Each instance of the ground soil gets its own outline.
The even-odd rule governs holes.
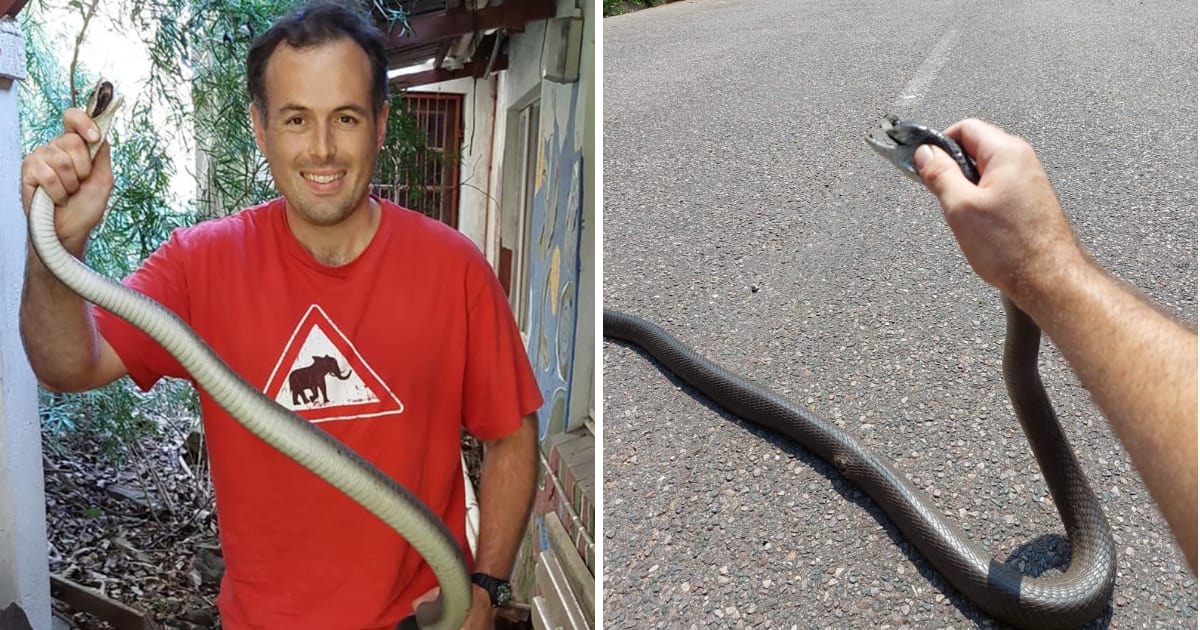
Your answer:
[[[158,626],[194,630],[220,627],[214,603],[224,567],[220,552],[212,489],[204,452],[187,446],[193,423],[192,418],[159,419],[158,432],[123,441],[115,452],[104,452],[101,441],[82,432],[60,438],[46,437],[43,448],[50,573],[96,590],[105,596],[137,609]],[[55,601],[55,611],[83,630],[112,628],[92,615]],[[472,480],[477,488],[482,450],[475,440],[465,435],[463,446]]]

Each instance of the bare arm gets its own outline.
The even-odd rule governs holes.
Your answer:
[[[475,562],[475,571],[505,579],[511,576],[516,555],[530,517],[535,491],[537,468],[537,417],[531,414],[523,419],[520,428],[512,434],[498,440],[484,442],[485,449],[480,484],[480,531]],[[466,627],[477,628],[491,628],[490,598],[485,590],[476,585],[473,589],[474,606]]]
[[[46,388],[56,391],[81,391],[107,384],[126,373],[126,368],[110,345],[97,333],[89,305],[63,285],[50,274],[29,246],[20,314],[20,332],[32,369]],[[22,165],[22,194],[24,209],[28,217],[34,192],[40,185],[56,204],[56,228],[65,247],[79,258],[83,258],[88,235],[102,215],[113,185],[109,148],[106,143],[97,155],[95,163],[91,162],[83,134],[95,127],[81,110],[71,109],[64,114],[64,133],[26,157]]]
[[[480,533],[475,564],[476,571],[503,578],[511,574],[517,551],[529,520],[535,491],[537,462],[536,448],[537,422],[535,414],[523,418],[520,429],[504,438],[484,443],[485,451],[480,483]]]
[[[938,149],[920,149],[916,161],[927,186],[941,200],[947,221],[973,268],[982,278],[1012,298],[1059,347],[1119,437],[1186,556],[1194,574],[1197,569],[1197,335],[1156,308],[1134,288],[1112,277],[1092,261],[1075,239],[1054,192],[1030,145],[986,123],[967,119],[946,130],[977,160],[982,177],[978,187],[969,184],[952,160]]]
[[[55,279],[31,251],[28,258],[20,312],[20,332],[30,364],[43,386],[52,391],[84,391],[110,383],[126,373],[124,364],[109,343],[97,332],[90,305]]]
[[[1088,261],[1065,267],[1029,293],[1027,310],[1063,352],[1125,446],[1138,471],[1168,523],[1195,573],[1197,566],[1197,336],[1156,309],[1142,297]]]

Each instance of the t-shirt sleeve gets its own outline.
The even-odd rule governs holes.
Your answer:
[[[123,362],[131,378],[143,391],[148,391],[162,376],[188,378],[181,366],[160,344],[132,325],[99,307],[93,306],[97,326],[100,333],[114,349]],[[123,285],[141,293],[188,321],[189,305],[186,281],[182,259],[185,255],[180,229],[176,232],[136,270],[122,281]]]
[[[467,363],[464,387],[464,424],[468,432],[480,440],[494,440],[508,435],[518,429],[522,418],[538,410],[544,402],[506,296],[489,264],[481,256],[469,267],[468,294],[475,296],[468,303]]]

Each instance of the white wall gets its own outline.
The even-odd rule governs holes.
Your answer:
[[[23,608],[35,629],[50,628],[50,606],[40,428],[35,381],[19,338],[18,317],[26,248],[26,227],[20,196],[21,141],[18,120],[18,83],[0,77],[0,610],[15,600]],[[23,51],[18,26],[12,19],[0,18],[0,47]],[[6,55],[0,62],[0,74],[24,74],[23,55],[17,61]]]

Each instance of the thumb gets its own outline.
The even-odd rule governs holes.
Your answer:
[[[926,144],[918,147],[913,157],[913,162],[925,185],[942,203],[944,207],[953,206],[955,201],[969,194],[975,187],[963,174],[957,163],[940,148]]]

